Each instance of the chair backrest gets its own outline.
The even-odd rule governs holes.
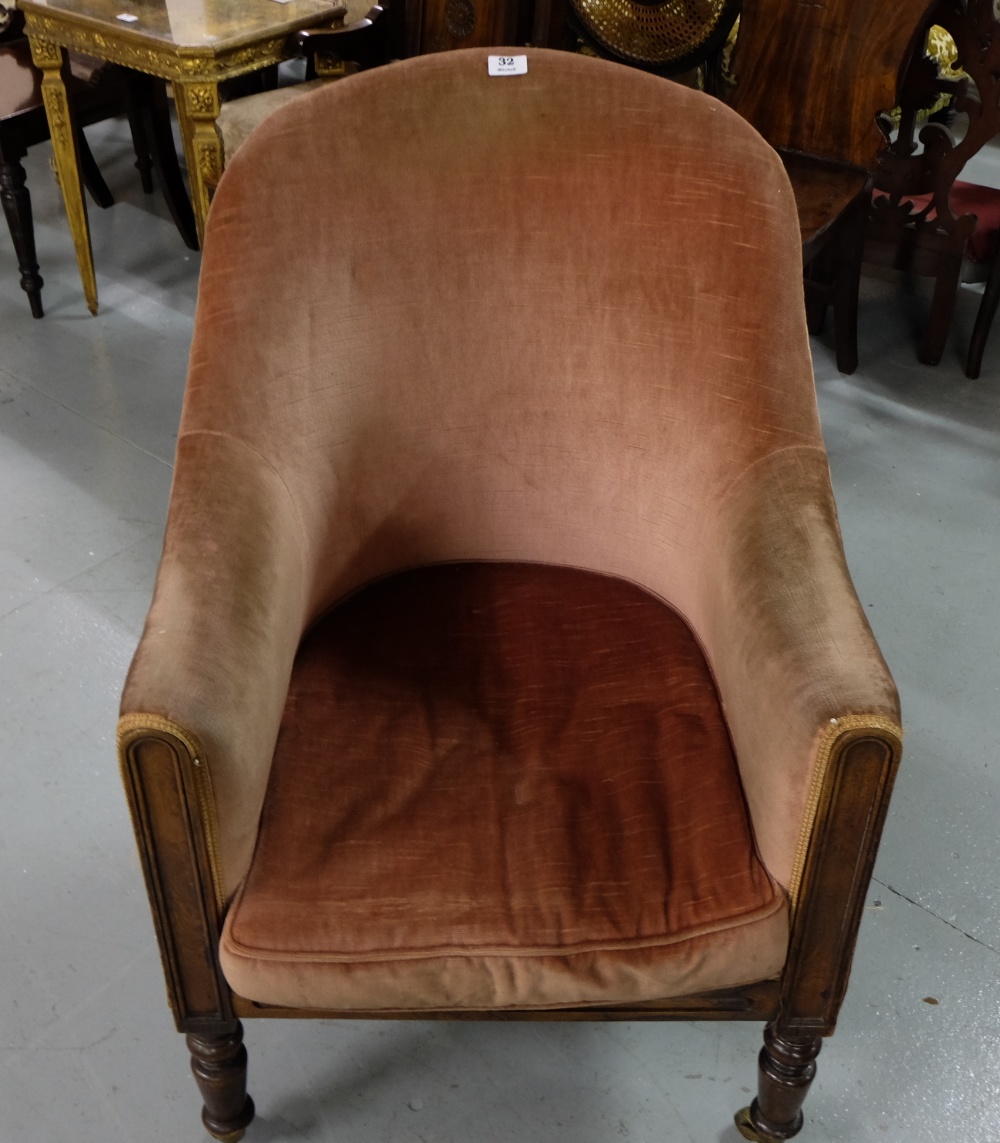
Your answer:
[[[968,0],[967,5],[941,0],[932,8],[919,32],[918,51],[903,79],[899,95],[900,115],[896,137],[879,158],[874,184],[881,193],[874,203],[870,229],[874,240],[901,241],[907,231],[926,232],[950,239],[960,254],[974,229],[975,217],[955,213],[950,193],[965,164],[1000,131],[1000,21],[993,0]],[[954,67],[961,75],[941,75],[938,63],[925,54],[925,45],[935,24],[951,35],[956,55]],[[944,122],[920,122],[919,111],[931,109],[944,94],[950,96],[949,110],[964,115],[963,130],[956,135]],[[887,135],[892,129],[892,122],[882,122]],[[916,195],[923,198],[916,206],[908,200]]]
[[[895,0],[891,3],[875,3],[870,0],[825,0],[821,3],[805,3],[801,0],[744,0],[732,67],[737,83],[729,102],[776,147],[870,170],[884,141],[876,125],[876,115],[894,106],[898,78],[919,43],[924,16],[937,0]]]
[[[675,0],[536,0],[534,7],[533,42],[548,47],[573,49],[582,44],[591,52],[663,75],[676,76],[706,64],[724,45],[739,12],[740,0],[702,0],[698,3],[677,4]]]
[[[273,115],[240,150],[222,180],[209,217],[176,480],[185,479],[185,449],[197,437],[202,465],[214,439],[225,438],[279,478],[308,547],[312,613],[364,581],[406,566],[458,559],[523,559],[574,565],[623,576],[666,595],[696,577],[698,541],[720,501],[754,463],[790,447],[821,448],[800,281],[801,259],[795,203],[780,160],[747,123],[717,101],[630,68],[561,52],[528,50],[526,75],[490,77],[485,49],[409,59],[332,84]]]

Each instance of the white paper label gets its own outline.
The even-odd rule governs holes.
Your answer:
[[[488,75],[493,76],[522,75],[527,74],[527,55],[508,56],[494,55],[488,55]]]
[[[127,23],[134,23],[139,21],[139,17],[133,14],[127,13],[123,13],[116,16],[115,18],[119,21]]]

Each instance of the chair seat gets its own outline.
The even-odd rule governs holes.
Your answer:
[[[32,65],[30,50],[27,40],[16,40],[8,44],[0,44],[0,121],[14,118],[42,105],[41,87],[42,73]]]
[[[32,62],[30,46],[27,39],[19,39],[0,45],[0,121],[12,119],[43,106],[42,93],[42,73]],[[95,86],[108,66],[104,62],[80,53],[70,52],[71,94],[78,95],[81,88]]]
[[[216,124],[222,144],[225,161],[229,162],[253,130],[278,109],[290,102],[321,87],[328,80],[314,79],[305,82],[281,87],[245,96],[223,103]]]
[[[781,156],[792,185],[798,211],[801,237],[806,261],[816,252],[815,245],[825,237],[831,225],[837,221],[865,189],[868,181],[867,172],[854,168],[831,165],[808,156],[781,152]]]
[[[264,1004],[337,1010],[550,1007],[609,1004],[672,997],[775,977],[784,965],[788,933],[787,899],[756,856],[734,755],[709,669],[687,625],[662,602],[629,583],[584,571],[527,564],[450,564],[405,572],[368,586],[329,613],[304,639],[294,669],[253,862],[226,920],[220,953],[225,976],[238,994]]]
[[[996,254],[1000,235],[1000,189],[956,180],[950,189],[949,204],[953,214],[957,219],[970,214],[975,216],[975,226],[966,246],[966,254],[974,263],[989,264]],[[912,203],[915,208],[923,209],[931,203],[933,196],[929,193],[907,196],[902,201]],[[874,191],[873,198],[887,197],[884,192]],[[933,209],[927,216],[931,222],[937,215]]]
[[[950,194],[951,208],[956,217],[971,214],[976,215],[976,223],[967,247],[967,254],[974,262],[986,264],[990,263],[996,254],[1000,232],[1000,189],[956,180],[952,186]]]

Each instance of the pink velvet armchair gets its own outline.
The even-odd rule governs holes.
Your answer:
[[[898,699],[846,571],[817,415],[801,288],[801,252],[795,202],[780,160],[743,119],[708,97],[611,62],[529,49],[527,75],[489,77],[485,49],[395,63],[321,89],[273,115],[234,157],[211,209],[165,545],[151,610],[123,695],[119,749],[177,1026],[187,1034],[210,1133],[237,1140],[252,1119],[241,1020],[251,1016],[746,1019],[767,1022],[757,1100],[737,1117],[746,1138],[775,1141],[795,1134],[822,1037],[833,1032],[900,747]]]

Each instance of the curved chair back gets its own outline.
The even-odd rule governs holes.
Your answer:
[[[490,77],[484,49],[415,59],[323,89],[270,118],[227,169],[212,209],[180,444],[179,481],[191,448],[204,460],[207,433],[235,439],[280,477],[305,540],[310,615],[368,579],[411,565],[462,559],[520,559],[576,565],[626,577],[687,604],[697,567],[674,553],[704,532],[719,500],[749,466],[780,449],[821,446],[803,310],[795,207],[782,164],[753,129],[720,103],[634,70],[558,52],[527,51],[527,75]]]

